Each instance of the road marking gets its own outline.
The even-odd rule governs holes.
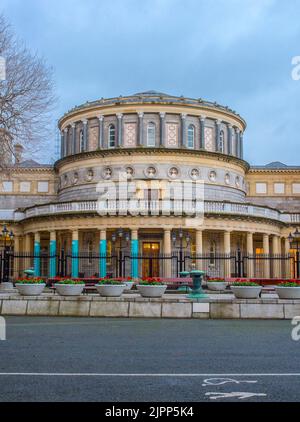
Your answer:
[[[202,381],[205,383],[201,385],[204,386],[202,387],[213,385],[223,385],[229,383],[233,383],[237,384],[244,383],[257,383],[257,380],[237,380],[230,378],[209,378]]]
[[[226,398],[237,398],[240,400],[246,399],[254,397],[266,397],[267,395],[268,394],[261,393],[241,392],[222,393],[216,392],[208,392],[204,395],[209,396],[211,397],[208,397],[212,400],[214,400]]]
[[[300,373],[280,373],[242,374],[184,374],[180,373],[176,374],[172,373],[121,373],[59,373],[37,372],[1,372],[0,376],[32,376],[67,377],[201,377],[199,378],[208,377],[300,377]]]

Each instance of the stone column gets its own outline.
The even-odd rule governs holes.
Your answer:
[[[247,260],[247,276],[248,278],[252,278],[254,276],[253,265],[254,262],[252,258],[253,258],[253,234],[252,232],[248,232],[247,235],[247,255],[248,255],[250,259]]]
[[[75,154],[77,153],[76,144],[76,125],[74,122],[71,127],[72,127],[72,143],[71,154]]]
[[[185,113],[181,114],[181,146],[182,148],[186,148],[187,146],[187,141],[186,124],[186,120],[187,114],[183,114]]]
[[[196,229],[195,237],[196,243],[196,269],[199,270],[203,270],[203,263],[202,259],[203,249],[203,231],[199,229]]]
[[[87,119],[82,121],[83,125],[83,136],[84,146],[84,150],[85,152],[88,151],[88,121]]]
[[[270,259],[267,259],[270,257],[269,240],[269,235],[267,234],[263,234],[263,247],[264,255],[266,256],[264,260],[264,278],[270,278]]]
[[[291,276],[291,265],[292,263],[290,257],[289,259],[290,253],[290,243],[288,238],[284,238],[284,253],[286,257],[285,263],[285,276],[286,278],[290,278]]]
[[[232,155],[232,125],[228,124],[227,127],[227,151],[228,155]]]
[[[171,229],[164,229],[164,242],[163,247],[165,260],[164,258],[164,269],[165,269],[164,273],[164,277],[171,278],[172,276],[172,257],[171,259],[172,253],[171,233]]]
[[[98,137],[98,147],[99,149],[103,148],[104,142],[104,116],[102,115],[101,114],[98,118],[99,122]]]
[[[216,120],[215,125],[216,125],[216,129],[215,144],[215,151],[217,152],[219,151],[220,135],[221,122],[220,120]]]
[[[64,147],[65,149],[64,144],[64,131],[61,131],[61,136],[60,155],[62,159],[64,156]]]
[[[100,256],[99,265],[99,274],[100,278],[102,278],[106,277],[107,273],[107,265],[106,267],[107,259],[107,244],[106,233],[106,229],[101,229],[100,232],[99,252]]]
[[[280,276],[280,271],[279,246],[279,240],[278,236],[274,235],[272,238],[272,246],[273,258],[272,262],[273,266],[273,277],[275,278],[279,278]]]
[[[166,113],[162,112],[160,114],[160,146],[165,146],[165,119]]]
[[[20,256],[20,243],[21,239],[19,235],[15,235],[14,238],[14,255],[15,257],[13,262],[14,266],[14,272],[13,277],[16,278],[20,276],[20,259],[22,259],[18,256]]]
[[[139,122],[139,131],[138,142],[138,146],[143,146],[143,126],[144,114],[143,112],[139,112],[138,114]]]
[[[50,253],[49,266],[49,278],[54,278],[57,274],[56,269],[57,255],[56,257],[57,251],[57,246],[56,235],[56,231],[51,231],[50,234],[49,253]]]
[[[236,134],[236,155],[239,159],[240,155],[240,140],[239,142],[240,131],[237,127],[235,130]]]
[[[138,278],[139,276],[139,262],[138,258],[133,258],[138,256],[139,248],[138,234],[138,230],[134,229],[133,229],[131,233],[131,263],[132,261],[131,270],[131,274],[132,278]]]
[[[243,135],[244,134],[240,133],[240,138],[239,136],[240,140],[240,158],[243,159]]]
[[[118,124],[118,139],[117,146],[120,147],[122,146],[123,142],[122,143],[123,133],[123,114],[119,113],[121,114],[117,114]]]
[[[64,131],[64,156],[65,158],[68,154],[69,138],[68,140],[69,136],[68,135],[69,131],[68,133],[68,128],[65,128]]]
[[[74,278],[78,278],[79,274],[79,257],[78,259],[79,251],[79,234],[78,230],[73,230],[72,233],[72,277]]]
[[[224,234],[224,277],[226,278],[230,278],[231,276],[231,261],[230,257],[231,253],[231,232],[229,231],[225,231]]]
[[[200,119],[200,149],[205,149],[205,122],[206,118],[205,116],[201,116]]]
[[[41,251],[40,242],[40,233],[38,232],[37,231],[34,235],[34,275],[35,277],[39,277],[41,275],[40,260],[40,249]]]

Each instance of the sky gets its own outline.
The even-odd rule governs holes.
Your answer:
[[[280,161],[292,165],[300,165],[300,132],[299,128],[300,106],[300,80],[292,79],[292,58],[300,55],[300,0],[60,0],[0,0],[0,9],[12,25],[17,34],[27,45],[46,59],[49,65],[53,66],[56,89],[59,101],[53,117],[53,126],[59,117],[74,106],[103,97],[110,97],[154,90],[174,95],[212,100],[236,110],[248,123],[244,138],[244,156],[251,165],[262,165],[274,161]],[[49,141],[49,150],[40,158],[44,161],[54,154],[54,139]]]

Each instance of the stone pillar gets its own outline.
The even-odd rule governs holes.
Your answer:
[[[57,257],[57,248],[56,231],[51,231],[50,234],[50,239],[49,250],[50,254],[49,265],[49,277],[52,278],[56,277],[57,273],[56,269]]]
[[[73,232],[72,230],[72,277],[74,278],[78,278],[79,274],[79,257],[78,259],[79,251],[79,234],[78,230],[74,230]]]
[[[253,258],[253,234],[252,232],[248,232],[247,235],[247,254],[249,257],[249,259],[247,261],[247,276],[248,278],[252,278],[254,276],[253,265],[254,262],[252,258]]]
[[[241,132],[239,137],[240,139],[240,158],[243,159],[243,135]]]
[[[280,276],[280,271],[279,246],[279,240],[278,236],[274,235],[272,238],[272,246],[273,258],[272,262],[273,266],[273,277],[275,278],[279,278]]]
[[[100,278],[102,278],[106,277],[107,273],[107,265],[106,267],[107,259],[107,244],[106,233],[106,229],[101,229],[100,232],[99,252],[100,256],[99,265],[99,274]]]
[[[232,125],[228,124],[227,127],[227,151],[228,155],[232,155]]]
[[[123,133],[123,114],[119,113],[121,114],[117,114],[118,124],[118,139],[117,146],[120,147],[122,146],[123,142],[122,143]]]
[[[138,142],[138,146],[143,146],[143,126],[144,114],[143,112],[139,112],[138,114],[139,122],[139,131]]]
[[[202,259],[203,249],[203,231],[199,229],[196,229],[195,237],[196,243],[196,269],[199,270],[203,270],[203,263]]]
[[[101,114],[98,118],[99,123],[98,136],[98,147],[99,149],[103,148],[104,142],[104,116],[102,115]]]
[[[138,258],[133,258],[138,256],[139,248],[138,234],[138,230],[134,229],[131,233],[131,258],[132,256],[131,263],[132,261],[131,270],[131,274],[132,278],[138,278],[139,276],[139,262]]]
[[[88,151],[88,120],[84,120],[82,121],[83,125],[83,135],[84,147],[84,151]]]
[[[240,155],[240,140],[239,142],[240,131],[237,127],[235,130],[236,134],[236,155],[239,159]]]
[[[205,116],[201,116],[200,119],[200,149],[205,149],[205,122],[206,118]]]
[[[14,266],[14,272],[13,277],[16,278],[20,276],[20,257],[19,259],[20,251],[20,243],[21,239],[19,235],[15,235],[14,238],[14,255],[15,257],[13,262]]]
[[[290,278],[291,276],[291,268],[292,262],[290,258],[289,259],[290,253],[290,243],[288,238],[284,238],[284,253],[286,257],[285,264],[285,276],[286,278]]]
[[[171,229],[164,229],[164,243],[163,247],[165,260],[164,258],[164,269],[165,269],[164,273],[164,277],[171,278],[172,276],[172,257],[171,259],[172,252],[171,233]]]
[[[186,148],[187,146],[187,141],[186,124],[186,120],[187,114],[181,114],[181,146],[182,148]]]
[[[64,131],[61,131],[61,136],[60,155],[62,159],[64,156]]]
[[[65,128],[64,131],[64,156],[65,158],[68,154],[68,147],[69,141],[68,137],[69,139],[68,132],[69,134],[68,128]]]
[[[41,275],[40,260],[40,249],[41,251],[40,242],[40,233],[38,232],[36,232],[34,236],[34,275],[35,277],[39,277]]]
[[[72,143],[71,154],[75,154],[77,153],[76,144],[76,126],[74,122],[72,125]]]
[[[269,242],[269,235],[267,234],[263,234],[263,247],[264,255],[266,256],[264,260],[264,278],[270,278],[270,259],[268,259],[270,255]]]
[[[231,232],[229,231],[225,231],[224,234],[224,277],[226,278],[230,278],[231,276],[231,261],[230,257],[231,253]]]
[[[220,120],[216,120],[215,125],[216,125],[216,129],[215,144],[215,151],[217,152],[219,151],[220,135],[221,122]]]
[[[162,112],[160,114],[160,146],[165,146],[165,117],[166,113]]]

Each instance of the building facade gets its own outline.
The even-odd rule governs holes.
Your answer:
[[[173,277],[182,269],[203,268],[211,275],[235,276],[237,272],[235,256],[238,251],[244,256],[242,273],[250,277],[281,277],[294,275],[291,261],[284,259],[286,255],[294,253],[288,240],[289,233],[294,231],[300,220],[300,167],[288,166],[279,162],[263,166],[251,166],[244,160],[243,139],[246,123],[243,118],[230,108],[203,100],[172,96],[154,91],[150,91],[129,96],[89,102],[66,113],[59,121],[61,136],[61,158],[52,166],[39,164],[31,160],[18,162],[0,175],[0,222],[14,232],[13,249],[15,254],[26,254],[33,259],[36,274],[55,276],[58,272],[61,250],[65,255],[65,273],[74,276],[110,275],[155,276]],[[196,224],[182,212],[177,212],[176,192],[171,195],[169,213],[163,213],[164,183],[175,182],[200,181],[203,188],[203,218]],[[120,173],[130,182],[135,182],[138,205],[132,214],[120,200],[118,209],[114,212],[98,213],[99,194],[110,184],[115,184],[120,195]],[[14,275],[18,275],[26,265],[15,262]],[[258,257],[278,257],[277,261]],[[198,198],[191,196],[191,204]]]

